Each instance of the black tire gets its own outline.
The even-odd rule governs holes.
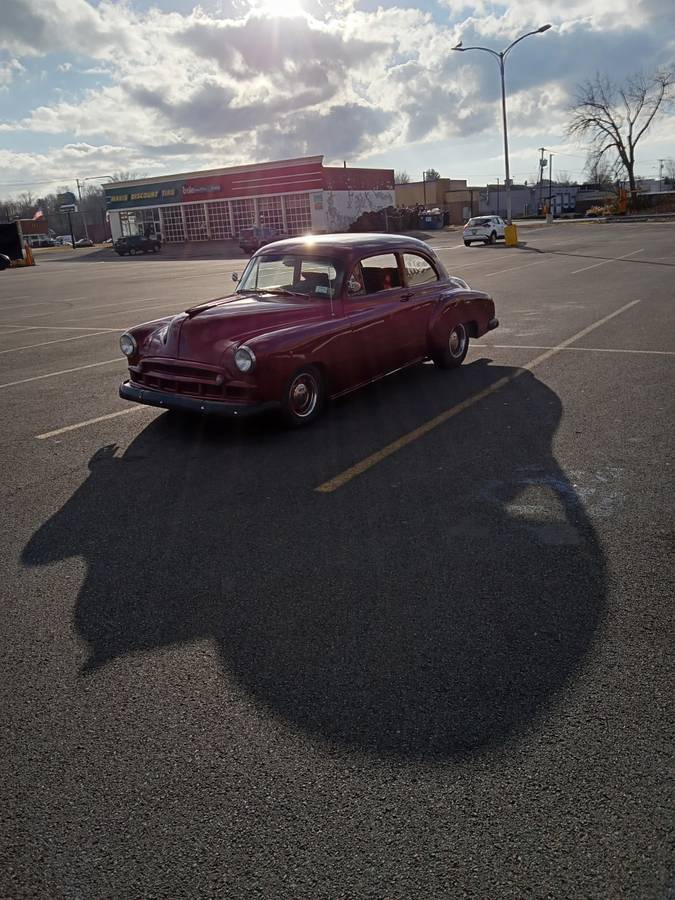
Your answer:
[[[159,252],[160,250],[161,249],[159,244],[155,244],[152,249],[152,252],[155,253]]]
[[[496,244],[497,238],[496,232],[493,231],[490,235],[489,239],[489,243],[493,245]]]
[[[287,427],[297,428],[310,424],[320,415],[324,402],[325,390],[321,373],[313,366],[308,366],[300,369],[293,374],[285,386],[281,403],[281,419]]]
[[[464,240],[464,245],[468,247],[469,246],[471,245],[471,241]]]
[[[449,333],[443,349],[434,353],[432,357],[436,366],[446,369],[455,368],[461,365],[467,354],[469,346],[469,335],[465,325],[461,323],[456,323],[451,329]]]
[[[137,252],[137,249],[134,247],[132,247],[128,250],[128,254],[131,256],[135,256]]]

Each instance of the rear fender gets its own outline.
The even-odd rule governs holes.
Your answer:
[[[431,351],[439,350],[445,346],[449,332],[455,324],[462,323],[468,326],[470,335],[474,337],[480,337],[488,331],[488,323],[494,316],[494,304],[489,295],[481,292],[457,289],[452,291],[444,292],[439,299],[438,305],[430,320],[428,338]]]

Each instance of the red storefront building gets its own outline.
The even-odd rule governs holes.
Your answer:
[[[257,225],[274,228],[286,235],[343,231],[365,211],[377,210],[394,205],[394,170],[323,166],[323,156],[310,157],[129,181],[104,184],[106,201],[113,240],[125,234],[159,234],[164,241],[172,243],[236,239],[242,229]]]

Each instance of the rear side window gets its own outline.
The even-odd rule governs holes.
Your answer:
[[[395,254],[382,254],[363,259],[355,268],[348,282],[348,291],[349,295],[371,294],[396,288],[401,286],[400,277],[397,260]]]
[[[413,253],[403,253],[403,263],[408,286],[415,286],[422,285],[438,281],[438,274],[428,260],[420,255]]]

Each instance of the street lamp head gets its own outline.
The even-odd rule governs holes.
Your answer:
[[[456,46],[452,47],[452,50],[457,51],[462,51],[463,53],[462,41],[460,41]]]
[[[542,26],[537,30],[537,33],[542,33],[550,29],[551,28],[551,24],[546,24]]]

